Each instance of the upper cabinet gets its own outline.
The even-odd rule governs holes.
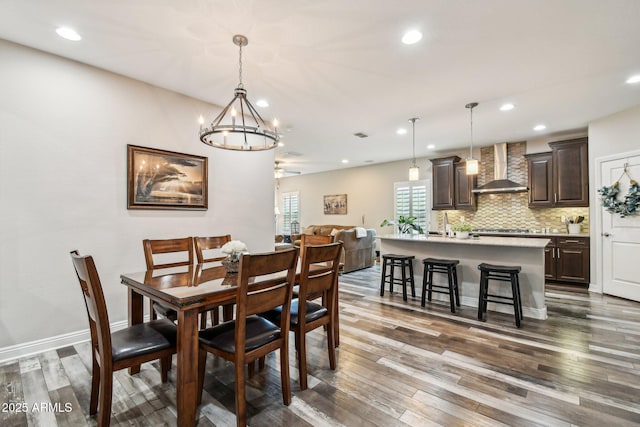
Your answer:
[[[432,159],[433,185],[433,210],[468,210],[475,209],[475,196],[471,191],[476,185],[476,176],[467,176],[465,169],[466,165],[458,156],[451,156],[446,158]]]
[[[588,172],[588,164],[587,137],[573,140],[553,142],[549,144],[552,151],[547,153],[539,153],[527,155],[529,183],[529,208],[577,207],[589,207]]]

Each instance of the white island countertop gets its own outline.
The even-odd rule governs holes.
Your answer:
[[[381,255],[392,254],[415,255],[413,263],[417,290],[416,298],[419,298],[423,276],[423,259],[427,257],[460,260],[457,269],[462,306],[478,307],[478,299],[480,274],[477,267],[480,263],[514,266],[521,267],[519,278],[524,316],[537,319],[546,319],[547,315],[545,300],[545,247],[550,242],[550,238],[504,237],[482,236],[477,238],[461,239],[430,235],[394,234],[379,235]],[[508,296],[512,293],[510,287],[491,282],[491,294]],[[507,313],[513,313],[513,307],[506,305],[489,303],[487,309]],[[434,280],[443,286],[446,281],[446,275],[437,274]],[[448,299],[447,295],[438,295],[439,299]]]
[[[493,246],[523,247],[532,248],[543,248],[549,243],[550,239],[539,238],[511,237],[503,237],[481,236],[477,238],[460,239],[440,236],[417,234],[389,234],[376,236],[381,239],[424,242],[435,243],[457,244],[468,245]]]

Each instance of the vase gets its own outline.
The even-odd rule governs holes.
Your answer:
[[[221,261],[221,263],[225,268],[227,272],[228,273],[238,273],[239,267],[239,260],[232,260],[229,258],[225,258],[225,259]]]
[[[572,224],[568,224],[568,233],[571,234],[580,234],[581,230],[581,224],[579,223],[570,223]]]
[[[456,238],[461,239],[468,239],[469,237],[469,232],[465,231],[456,231]]]

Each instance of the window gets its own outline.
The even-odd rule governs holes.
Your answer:
[[[412,216],[416,217],[415,223],[421,227],[427,232],[431,208],[430,203],[430,184],[429,180],[420,180],[422,181],[404,182],[400,182],[394,183],[394,204],[395,208],[394,217],[397,221],[398,216]]]
[[[291,235],[291,223],[294,222],[299,223],[300,218],[299,213],[299,192],[291,192],[282,194],[283,209],[282,216],[283,222],[283,226],[282,230],[284,235]]]

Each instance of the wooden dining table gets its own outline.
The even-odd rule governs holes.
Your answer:
[[[143,323],[144,311],[143,297],[147,297],[177,311],[177,367],[176,388],[177,426],[193,426],[196,422],[198,383],[198,355],[199,341],[198,336],[199,326],[198,317],[199,313],[221,306],[230,306],[236,299],[238,274],[228,274],[220,262],[213,262],[186,266],[151,270],[121,275],[121,282],[128,287],[129,325]],[[139,372],[138,368],[130,368],[130,375]],[[338,333],[338,326],[336,320],[336,344]],[[300,269],[298,263],[296,282]]]

